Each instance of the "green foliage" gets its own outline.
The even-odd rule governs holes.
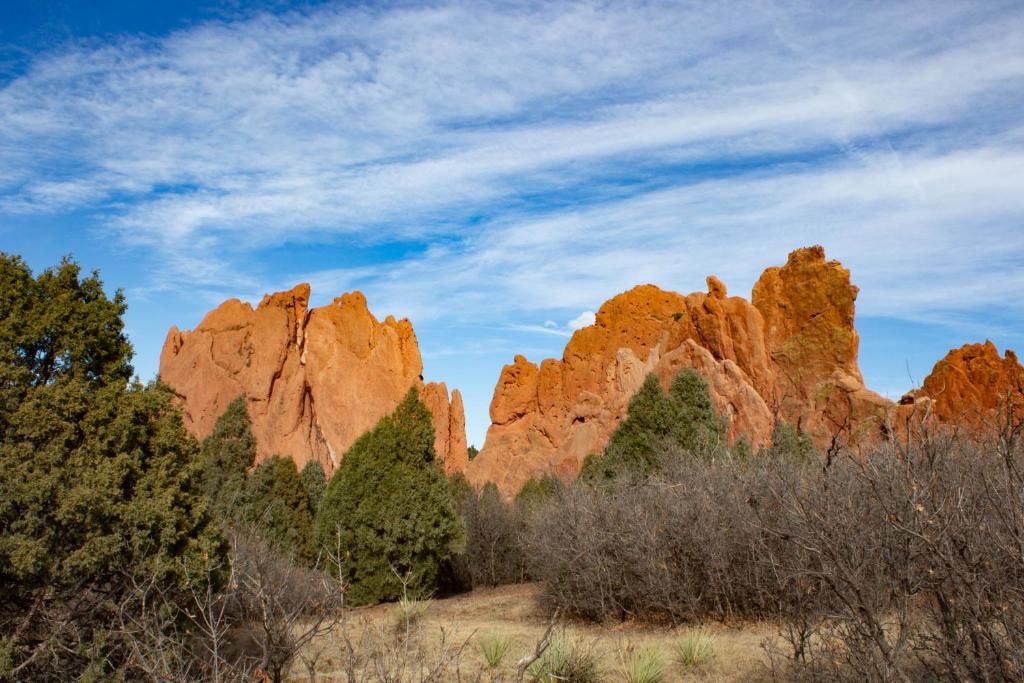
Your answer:
[[[664,680],[667,668],[663,655],[659,650],[652,648],[643,649],[630,651],[623,656],[623,668],[624,678],[627,683],[659,683]]]
[[[132,349],[123,332],[124,296],[119,289],[111,299],[106,296],[97,271],[82,279],[80,267],[68,258],[35,277],[21,258],[0,252],[0,376],[4,399],[11,400],[33,388],[64,380],[76,379],[92,387],[114,384],[124,386],[132,376],[131,357]],[[6,416],[15,405],[6,402],[0,406]]]
[[[76,678],[89,672],[98,677],[108,677],[125,655],[109,635],[116,624],[110,599],[122,596],[136,579],[152,582],[168,591],[205,582],[208,568],[224,562],[225,543],[207,512],[196,458],[197,445],[184,428],[170,390],[161,384],[129,386],[131,348],[122,332],[123,296],[106,297],[97,274],[80,279],[78,266],[67,260],[34,278],[21,259],[0,254],[0,606],[0,680],[22,665],[18,679]],[[34,657],[45,647],[50,656]]]
[[[808,434],[785,422],[778,421],[774,426],[769,454],[774,457],[786,458],[801,462],[809,462],[815,458],[816,452],[813,441]]]
[[[230,403],[222,415],[218,418],[213,431],[202,443],[201,456],[203,467],[203,484],[212,509],[222,520],[237,520],[242,513],[243,507],[247,472],[254,463],[256,455],[256,441],[251,428],[251,420],[247,411],[245,398],[241,396]]]
[[[355,604],[397,599],[404,594],[402,579],[406,579],[415,593],[422,594],[436,590],[440,567],[462,541],[463,534],[448,482],[435,458],[434,435],[430,412],[419,399],[418,390],[414,387],[392,414],[385,417],[371,430],[359,438],[345,455],[337,472],[327,486],[316,523],[316,541],[321,546],[343,552],[343,575],[350,586],[348,597]]]
[[[554,639],[544,653],[529,669],[531,678],[538,683],[557,683],[561,682],[584,683],[596,683],[604,678],[604,672],[601,659],[592,646],[577,640],[559,636]]]
[[[732,457],[739,461],[746,462],[750,460],[753,453],[747,436],[743,434],[736,440],[731,449],[731,453]]]
[[[315,516],[318,509],[327,485],[327,479],[322,465],[319,461],[311,460],[303,468],[300,475],[301,482],[307,494],[310,514]]]
[[[472,461],[479,453],[479,449],[474,445],[470,445],[467,450],[468,454],[468,460]]]
[[[403,594],[394,605],[392,616],[392,623],[395,630],[409,633],[422,619],[433,604],[432,599],[419,599]]]
[[[485,661],[489,669],[494,670],[498,668],[510,650],[513,644],[510,637],[502,635],[486,634],[478,637],[478,644]]]
[[[475,501],[477,495],[475,490],[466,477],[463,472],[455,472],[448,478],[449,486],[457,510],[464,510],[467,503],[471,501]]]
[[[711,636],[701,630],[684,633],[675,643],[676,659],[683,667],[690,668],[700,666],[714,657],[714,644]]]
[[[301,481],[293,459],[275,456],[259,464],[246,481],[244,517],[274,549],[302,564],[311,564],[314,558],[313,533],[313,520],[309,507],[309,496]]]
[[[694,369],[685,369],[674,378],[667,395],[662,391],[658,378],[653,374],[649,375],[635,396],[631,399],[626,417],[611,435],[603,455],[588,457],[581,471],[582,478],[593,480],[613,479],[624,474],[645,475],[660,469],[665,457],[677,453],[685,453],[707,459],[724,450],[725,421],[716,413],[706,381]]]
[[[565,490],[565,483],[554,474],[546,473],[541,476],[532,478],[524,484],[515,497],[516,506],[527,512],[534,510],[540,505],[563,494]]]

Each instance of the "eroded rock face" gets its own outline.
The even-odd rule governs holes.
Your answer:
[[[170,328],[161,354],[159,374],[181,399],[186,426],[200,439],[209,434],[230,401],[245,394],[260,459],[276,454],[292,457],[300,468],[310,459],[320,460],[328,474],[333,473],[346,449],[362,434],[396,406],[411,386],[420,385],[422,398],[433,414],[437,452],[449,471],[461,470],[467,461],[464,413],[458,389],[449,397],[446,385],[422,383],[422,361],[411,322],[390,317],[380,323],[368,309],[365,297],[358,292],[343,295],[324,307],[308,309],[309,285],[301,284],[289,291],[266,296],[257,307],[231,299],[209,313],[193,332]]]
[[[1007,350],[1002,358],[991,340],[981,344],[969,344],[951,351],[936,364],[919,389],[910,392],[901,399],[898,412],[897,427],[905,430],[908,426],[919,427],[925,420],[956,425],[982,435],[991,434],[1006,424],[1009,409],[1016,423],[1024,416],[1024,370],[1013,350]]]
[[[878,432],[892,403],[865,388],[857,363],[858,337],[853,325],[856,290],[840,263],[827,261],[821,246],[794,251],[784,266],[768,269],[755,286],[751,302],[739,297],[728,297],[725,285],[713,275],[707,279],[708,291],[683,295],[644,284],[609,300],[599,310],[594,324],[576,331],[559,360],[546,359],[538,367],[520,356],[502,370],[490,408],[492,422],[482,451],[467,467],[467,475],[476,485],[493,480],[506,495],[513,495],[529,478],[550,471],[566,478],[576,475],[586,455],[600,452],[647,374],[655,372],[666,387],[682,368],[694,367],[706,378],[717,409],[729,418],[729,440],[745,436],[754,448],[769,443],[776,417],[808,431],[823,447],[838,432],[851,439]]]
[[[784,266],[766,269],[753,288],[752,301],[765,320],[765,340],[775,371],[776,383],[766,398],[776,409],[781,419],[811,435],[820,446],[827,448],[833,437],[858,440],[875,435],[892,406],[891,402],[866,388],[858,364],[859,337],[854,325],[854,303],[859,289],[850,283],[850,273],[838,261],[826,261],[823,247],[817,246],[793,251]]]

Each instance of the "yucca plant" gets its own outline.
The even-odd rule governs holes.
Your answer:
[[[395,605],[393,613],[394,625],[397,630],[408,630],[415,626],[432,604],[432,600],[420,600],[403,595]]]
[[[553,640],[541,658],[530,667],[529,672],[533,680],[539,683],[597,683],[603,679],[603,669],[600,657],[589,644],[585,644],[578,640],[562,636]]]
[[[512,644],[511,639],[505,636],[489,634],[491,635],[482,635],[477,641],[488,667],[493,670],[498,668],[505,657],[511,648]]]
[[[664,679],[666,671],[666,662],[661,652],[654,648],[645,648],[640,650],[633,650],[629,651],[621,657],[623,666],[624,675],[626,683],[661,683]]]
[[[697,630],[688,632],[680,636],[675,643],[676,659],[683,667],[696,667],[714,658],[714,645],[712,637],[705,631]]]

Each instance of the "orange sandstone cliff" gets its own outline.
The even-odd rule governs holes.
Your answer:
[[[601,451],[647,374],[655,372],[666,387],[678,370],[692,366],[705,377],[718,410],[728,417],[730,441],[744,435],[755,448],[769,442],[776,419],[797,425],[824,447],[837,435],[848,441],[883,432],[891,402],[865,388],[857,363],[858,339],[854,324],[854,302],[858,291],[839,262],[827,261],[821,246],[793,251],[784,266],[767,269],[755,285],[751,301],[727,295],[726,286],[714,276],[708,278],[708,291],[683,295],[644,284],[611,299],[599,309],[594,325],[577,330],[566,347],[561,360],[547,359],[538,366],[519,356],[502,370],[490,407],[491,423],[483,450],[467,467],[467,475],[475,484],[493,480],[506,495],[514,494],[529,478],[548,471],[567,478],[576,474],[587,455]]]
[[[949,352],[946,357],[938,361],[919,389],[913,390],[901,398],[896,420],[898,428],[919,427],[923,420],[954,425],[961,429],[983,434],[1006,427],[1008,423],[1019,424],[1024,417],[1024,370],[1013,350],[1007,350],[1002,358],[991,340],[981,344],[969,344]]]
[[[233,298],[207,314],[194,331],[169,330],[161,355],[159,375],[180,397],[186,426],[199,438],[207,436],[228,404],[244,393],[261,459],[277,454],[292,457],[300,468],[310,459],[319,460],[330,476],[353,441],[394,408],[412,385],[420,386],[422,399],[433,414],[437,454],[444,462],[446,471],[461,471],[466,466],[467,454],[462,398],[456,389],[450,398],[445,384],[422,384],[422,358],[411,322],[388,317],[380,323],[368,309],[365,297],[359,292],[345,294],[326,306],[308,309],[310,286],[302,283],[291,290],[265,296],[256,308]]]

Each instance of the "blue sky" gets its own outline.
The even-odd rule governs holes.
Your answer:
[[[444,380],[465,394],[470,442],[483,443],[490,397],[502,365],[519,352],[536,361],[560,354],[570,332],[609,297],[643,281],[684,292],[702,289],[710,272],[744,297],[763,268],[782,263],[791,248],[818,243],[849,267],[860,290],[861,367],[871,388],[897,398],[951,347],[989,337],[1002,348],[1024,347],[1024,5],[1018,2],[772,2],[300,3],[0,2],[0,250],[22,254],[34,268],[46,268],[67,252],[128,294],[128,326],[141,378],[152,378],[168,326],[194,327],[204,312],[229,296],[255,301],[264,293],[309,280],[316,305],[354,288],[364,291],[376,316],[409,316],[420,338],[427,380]]]

